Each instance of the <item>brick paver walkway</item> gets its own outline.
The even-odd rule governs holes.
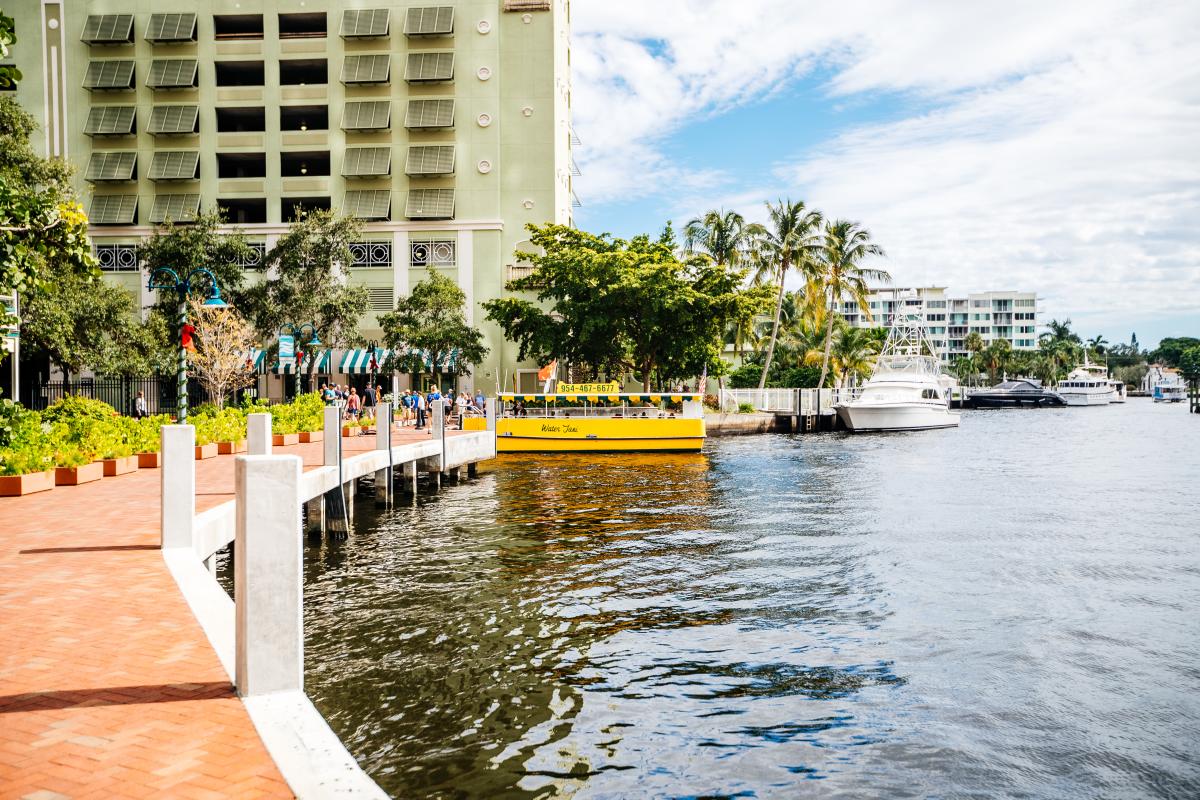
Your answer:
[[[291,796],[201,629],[180,594],[159,553],[159,470],[141,470],[127,475],[18,498],[0,498],[0,798],[236,798]],[[197,463],[197,510],[203,510],[233,498],[233,456],[223,456]],[[306,468],[321,466],[321,443],[274,449],[303,456]],[[346,454],[374,447],[374,436],[343,440]],[[397,430],[396,444],[429,435]]]

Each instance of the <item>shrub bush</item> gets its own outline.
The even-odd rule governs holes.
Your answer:
[[[163,425],[171,424],[171,417],[165,414],[146,417],[136,422],[131,435],[131,446],[136,453],[158,453],[161,447],[161,437],[160,430]]]
[[[19,475],[44,471],[54,466],[55,448],[44,430],[41,415],[9,400],[0,401],[0,475]]]
[[[738,404],[738,413],[755,413],[756,410],[753,404],[748,402],[743,402]]]

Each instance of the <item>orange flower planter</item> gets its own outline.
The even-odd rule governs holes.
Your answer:
[[[46,470],[48,471],[9,476],[0,476],[0,495],[5,497],[20,496],[53,489],[55,484],[55,470]]]
[[[55,484],[61,486],[72,486],[99,480],[103,477],[104,471],[103,463],[98,461],[78,467],[59,467],[55,469]]]
[[[300,433],[291,433],[289,434],[279,434],[273,435],[272,440],[273,446],[288,446],[298,444],[300,441]]]
[[[344,426],[342,429],[342,433],[343,437],[351,437],[358,436],[362,430],[356,426]]]
[[[130,455],[132,456],[110,459],[105,459],[101,462],[103,465],[103,473],[104,477],[112,477],[133,472],[139,468],[138,464],[139,460],[137,455]]]
[[[195,447],[195,460],[205,460],[216,456],[218,452],[218,447],[216,443],[207,444]]]
[[[225,455],[241,453],[246,451],[246,440],[236,442],[221,442],[217,443],[218,454]]]
[[[311,443],[323,441],[323,431],[308,431],[299,433],[299,441],[302,443]]]
[[[137,453],[137,461],[139,469],[150,469],[159,468],[161,462],[160,453],[156,452]]]

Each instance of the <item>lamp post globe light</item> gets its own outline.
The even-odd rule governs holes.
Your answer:
[[[204,303],[205,307],[227,308],[228,304],[222,299],[216,277],[210,270],[203,268],[194,269],[183,278],[174,270],[168,267],[157,267],[151,273],[148,284],[148,290],[175,290],[179,299],[178,313],[179,335],[179,348],[177,366],[177,392],[178,400],[177,423],[182,425],[187,423],[188,402],[187,379],[187,352],[190,341],[190,334],[188,322],[188,297],[193,288],[193,282],[198,289],[206,282],[207,286]]]
[[[309,322],[297,325],[296,323],[284,323],[280,328],[280,334],[290,336],[296,339],[301,339],[307,330],[310,337],[305,343],[305,347],[320,347],[324,344],[320,341],[319,335],[314,323]],[[300,392],[300,374],[306,352],[296,348],[296,368],[294,376],[294,395],[298,396]],[[316,356],[310,352],[306,354],[310,359]]]

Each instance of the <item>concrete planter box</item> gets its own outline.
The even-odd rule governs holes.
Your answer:
[[[11,476],[0,476],[0,495],[5,497],[20,496],[53,489],[56,484],[54,470]]]
[[[203,460],[215,457],[218,453],[218,446],[215,442],[210,444],[195,446],[195,460]]]
[[[227,455],[246,452],[246,440],[236,442],[221,442],[217,443],[218,454],[223,455]]]
[[[138,456],[132,454],[131,456],[102,460],[104,477],[113,477],[133,472],[138,469]]]
[[[137,454],[138,469],[152,469],[159,468],[161,461],[159,452],[147,452]]]
[[[360,435],[361,430],[358,426],[344,426],[342,429],[342,437],[352,437]]]
[[[59,467],[55,469],[55,485],[63,485],[72,486],[99,480],[103,477],[104,471],[103,463],[98,461],[78,467]]]
[[[311,443],[323,441],[323,431],[308,431],[299,433],[299,441],[302,443]]]
[[[300,433],[290,433],[288,434],[276,434],[272,436],[272,442],[273,446],[288,446],[298,444],[300,441]]]

